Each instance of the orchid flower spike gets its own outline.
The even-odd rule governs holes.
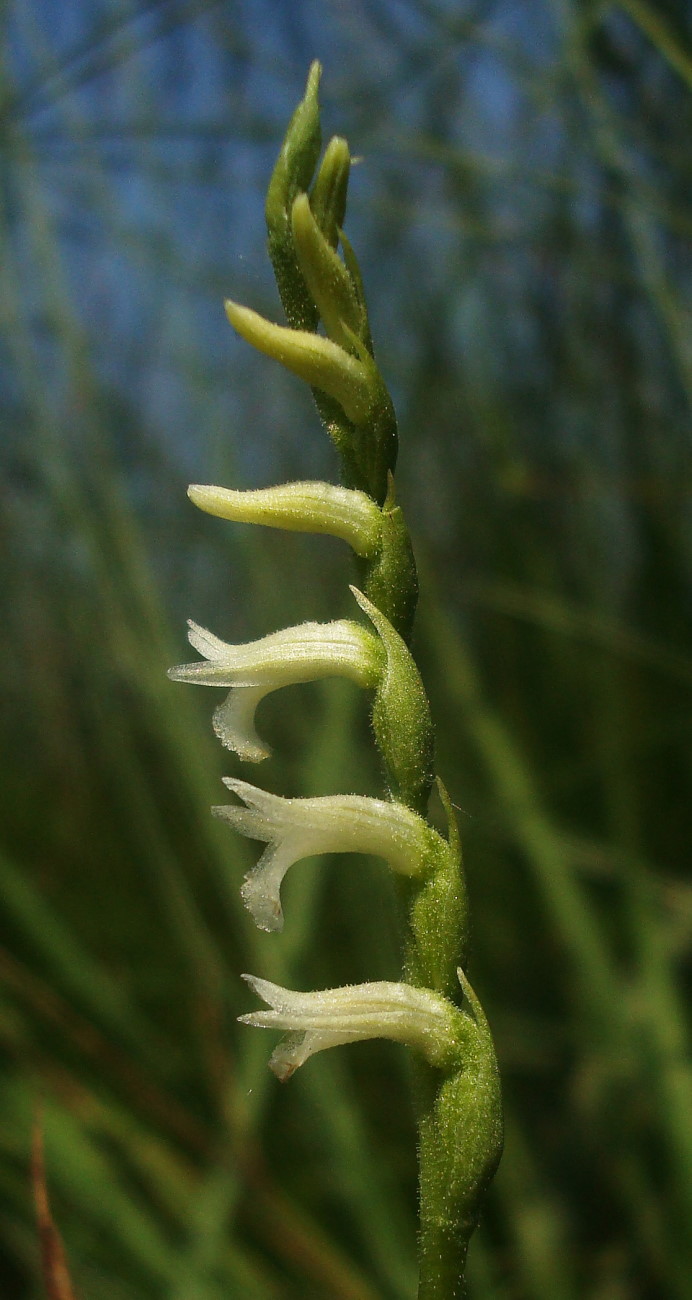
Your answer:
[[[401,983],[383,981],[310,992],[296,992],[247,974],[242,976],[269,1008],[240,1016],[238,1021],[252,1026],[288,1031],[289,1037],[281,1041],[270,1058],[270,1067],[281,1081],[286,1081],[311,1055],[334,1046],[379,1037],[400,1041],[419,1051],[433,1066],[447,1066],[457,1053],[462,1015],[450,1002],[428,990]]]
[[[282,798],[236,778],[224,780],[236,801],[211,810],[236,830],[266,846],[241,887],[243,900],[260,930],[282,929],[281,887],[289,867],[301,858],[330,853],[364,853],[383,858],[394,872],[406,877],[409,927],[404,960],[407,983],[377,982],[299,993],[249,975],[243,977],[267,1006],[238,1018],[247,1024],[286,1032],[269,1062],[279,1079],[286,1079],[313,1054],[338,1044],[384,1036],[404,1043],[419,1053],[420,1296],[451,1300],[462,1293],[466,1249],[502,1148],[502,1116],[496,1056],[487,1020],[463,971],[468,949],[468,906],[452,800],[435,774],[433,728],[426,694],[410,645],[418,588],[410,537],[393,487],[399,435],[391,397],[375,360],[359,264],[342,229],[351,160],[347,142],[334,136],[322,158],[318,92],[320,64],[311,65],[304,97],[293,115],[272,176],[266,202],[268,245],[287,325],[279,325],[232,301],[225,303],[229,322],[245,340],[311,385],[318,412],[339,456],[345,486],[309,481],[245,491],[196,484],[188,492],[199,508],[221,518],[340,537],[356,552],[362,590],[351,589],[368,622],[306,623],[243,645],[230,645],[192,622],[188,637],[202,659],[170,669],[172,679],[228,688],[229,694],[214,714],[214,728],[222,743],[246,760],[259,761],[270,752],[255,732],[255,710],[263,697],[281,686],[341,675],[372,692],[372,732],[385,769],[387,800],[347,794],[307,798]],[[429,796],[436,780],[447,819],[446,838],[428,819]]]
[[[171,680],[231,688],[229,695],[213,714],[214,730],[223,744],[246,761],[261,761],[271,752],[256,733],[254,719],[256,707],[264,696],[283,686],[310,681],[329,676],[346,676],[365,689],[375,685],[382,662],[382,652],[377,637],[353,621],[341,620],[323,624],[310,622],[283,630],[256,641],[240,645],[228,644],[190,620],[188,639],[204,660],[171,668],[168,674]]]
[[[259,929],[280,930],[284,925],[279,891],[284,877],[292,864],[303,858],[323,853],[358,852],[383,857],[397,873],[413,877],[425,877],[453,851],[447,841],[419,815],[400,803],[353,795],[337,795],[312,798],[285,798],[265,791],[239,779],[224,778],[224,784],[244,801],[246,806],[228,805],[214,807],[211,811],[246,836],[267,842],[268,846],[255,867],[247,876],[240,892]]]

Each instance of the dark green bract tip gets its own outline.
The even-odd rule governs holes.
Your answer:
[[[265,206],[269,251],[282,301],[289,323],[293,328],[314,329],[317,322],[317,311],[311,300],[296,260],[292,237],[290,214],[295,196],[310,187],[321,149],[321,133],[318,94],[322,66],[315,60],[310,67],[305,94],[292,116],[269,184]]]

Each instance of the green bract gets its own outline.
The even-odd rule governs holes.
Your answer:
[[[433,728],[425,689],[409,646],[417,595],[416,570],[405,520],[393,492],[398,432],[391,400],[374,358],[360,270],[342,230],[351,157],[346,142],[334,136],[312,182],[319,155],[318,64],[312,65],[304,98],[292,118],[270,185],[266,206],[270,253],[288,325],[272,324],[247,307],[226,302],[228,319],[245,340],[311,384],[320,416],[340,455],[344,486],[305,481],[244,492],[199,484],[188,491],[197,506],[221,518],[338,536],[349,542],[359,561],[359,587],[351,589],[367,621],[302,624],[242,646],[231,646],[192,623],[189,636],[203,660],[170,670],[173,679],[227,687],[230,695],[215,713],[215,728],[222,742],[245,760],[256,761],[268,752],[254,730],[254,711],[262,697],[281,686],[330,675],[345,675],[372,694],[372,727],[385,770],[387,798],[342,794],[303,799],[281,797],[232,777],[224,782],[239,801],[213,809],[237,831],[268,845],[242,886],[242,897],[260,929],[282,929],[281,881],[293,863],[313,854],[357,852],[381,856],[398,876],[409,907],[403,979],[298,994],[253,976],[244,976],[270,1008],[240,1017],[246,1024],[288,1031],[269,1063],[284,1080],[318,1050],[377,1036],[393,1038],[414,1050],[420,1144],[420,1300],[451,1300],[462,1295],[466,1250],[502,1148],[501,1104],[495,1052],[486,1018],[466,976],[469,919],[458,832],[449,795],[434,772]],[[428,819],[428,800],[434,781],[447,816],[445,836]]]

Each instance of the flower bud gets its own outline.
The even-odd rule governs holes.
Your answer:
[[[228,822],[243,835],[266,842],[268,846],[255,867],[246,877],[241,893],[259,929],[280,930],[283,926],[280,892],[281,883],[291,865],[306,857],[327,853],[354,852],[383,857],[396,873],[414,877],[426,877],[440,862],[448,860],[449,847],[440,835],[420,817],[402,804],[357,795],[339,795],[310,798],[286,798],[267,792],[239,779],[224,778],[224,784],[244,801],[245,806],[226,805],[213,808],[212,812]]]
[[[342,407],[347,417],[356,425],[366,422],[374,397],[371,369],[331,340],[306,330],[288,328],[270,322],[252,310],[226,299],[225,308],[228,319],[239,334],[260,351],[279,361],[287,368],[313,386],[333,397]]]
[[[380,544],[383,522],[382,513],[372,499],[362,492],[322,482],[294,482],[264,489],[239,491],[214,486],[190,485],[188,495],[195,505],[213,515],[230,520],[267,525],[297,531],[329,534],[347,541],[357,555],[367,558],[375,554]]]
[[[365,290],[362,276],[355,252],[345,232],[342,229],[339,233],[341,246],[344,262],[351,279],[357,297],[362,305],[364,316],[367,320],[367,314]],[[369,350],[373,351],[369,327],[364,338]]]
[[[292,225],[294,242],[301,270],[329,337],[350,353],[354,351],[352,335],[361,340],[368,329],[363,304],[359,298],[348,270],[317,224],[306,194],[299,194],[292,207]]]
[[[333,136],[327,146],[310,194],[310,206],[319,227],[332,248],[336,248],[339,238],[340,229],[344,223],[351,158],[347,141],[341,137]]]
[[[268,188],[265,213],[270,231],[285,221],[296,193],[300,190],[306,190],[311,182],[321,147],[321,135],[318,94],[322,68],[316,59],[310,67],[304,96],[291,118]]]
[[[425,989],[415,988],[407,984],[383,981],[310,992],[295,992],[250,975],[243,975],[251,987],[268,1005],[270,1010],[253,1012],[239,1017],[240,1022],[261,1028],[273,1028],[288,1031],[291,1036],[281,1042],[270,1059],[270,1067],[281,1081],[285,1080],[311,1056],[332,1046],[382,1037],[405,1043],[420,1052],[434,1066],[444,1066],[455,1055],[460,1014],[448,1001]]]
[[[296,194],[307,189],[311,182],[321,147],[321,133],[318,98],[321,65],[316,61],[311,64],[304,96],[294,113],[286,133],[269,185],[265,207],[269,251],[287,318],[293,328],[314,329],[317,323],[317,310],[309,295],[297,261],[293,241],[290,216],[292,204]]]
[[[271,752],[256,734],[254,719],[256,707],[264,696],[281,687],[331,676],[346,676],[365,689],[375,685],[382,663],[382,653],[375,637],[355,622],[342,620],[325,624],[307,623],[286,629],[247,644],[230,645],[190,620],[188,635],[190,642],[204,657],[202,661],[173,667],[168,674],[171,680],[231,688],[229,695],[214,713],[213,722],[215,732],[223,744],[247,761],[260,761]]]

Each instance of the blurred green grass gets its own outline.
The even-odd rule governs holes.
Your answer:
[[[688,1297],[692,1247],[692,1071],[688,1052],[692,890],[689,874],[692,460],[690,454],[689,21],[680,5],[535,8],[553,28],[548,55],[506,6],[478,5],[461,19],[452,6],[417,0],[406,23],[398,6],[296,7],[295,30],[278,16],[272,44],[244,5],[176,7],[165,11],[180,45],[164,50],[151,76],[135,8],[104,5],[83,47],[112,77],[119,104],[155,136],[179,52],[200,59],[198,22],[229,62],[217,107],[248,209],[228,201],[227,261],[210,231],[180,238],[181,203],[202,174],[215,212],[226,175],[202,134],[172,182],[175,158],[163,152],[135,152],[142,220],[79,95],[80,63],[63,60],[61,76],[42,7],[4,10],[7,184],[2,214],[3,584],[8,612],[3,733],[6,776],[0,794],[0,1292],[11,1300],[40,1296],[28,1180],[31,1117],[42,1102],[54,1210],[85,1300],[406,1299],[415,1289],[415,1141],[403,1054],[389,1044],[369,1044],[316,1059],[280,1090],[266,1068],[269,1035],[249,1034],[234,1023],[247,1006],[243,969],[302,988],[394,976],[398,968],[395,904],[381,864],[342,858],[305,864],[287,881],[286,933],[257,935],[240,905],[237,888],[253,851],[207,815],[235,761],[214,743],[209,724],[213,692],[186,691],[167,682],[165,667],[183,658],[184,617],[189,613],[233,640],[304,619],[350,615],[346,551],[326,540],[276,536],[199,517],[184,499],[187,479],[249,485],[334,472],[299,386],[217,336],[206,317],[225,291],[275,313],[261,259],[261,188],[281,129],[242,98],[255,82],[296,99],[308,59],[324,58],[327,129],[349,131],[354,152],[366,151],[367,177],[355,177],[350,230],[365,269],[382,364],[398,398],[402,429],[400,491],[421,560],[423,594],[416,643],[438,726],[439,768],[458,806],[474,913],[473,975],[495,1028],[506,1087],[507,1150],[470,1260],[470,1300],[655,1300]],[[259,779],[286,793],[377,789],[378,775],[366,724],[366,707],[343,683],[294,689],[265,706],[264,728],[276,747]],[[58,115],[52,124],[72,163],[60,164],[12,86],[17,30]],[[80,220],[102,240],[117,270],[105,262],[99,298],[79,262]],[[124,275],[135,303],[128,327],[116,323],[109,294]],[[509,148],[489,148],[483,109]],[[206,191],[194,190],[202,227]]]

